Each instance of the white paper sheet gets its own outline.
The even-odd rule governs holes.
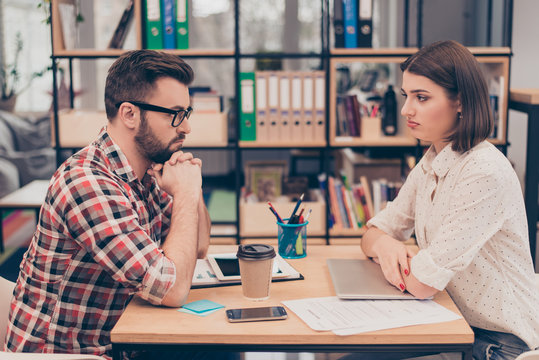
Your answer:
[[[336,297],[323,297],[283,301],[282,303],[299,316],[308,326],[317,331],[332,331],[338,335],[349,335],[358,333],[413,325],[444,322],[459,319],[460,316],[431,300],[342,300]]]

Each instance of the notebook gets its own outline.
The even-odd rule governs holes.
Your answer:
[[[370,260],[348,259],[327,259],[327,263],[337,297],[344,299],[417,299],[408,292],[402,292],[389,283],[385,278],[379,265]]]

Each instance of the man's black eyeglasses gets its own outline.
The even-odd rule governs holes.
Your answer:
[[[118,109],[123,102],[127,102],[136,106],[144,110],[152,111],[170,114],[174,114],[174,117],[172,118],[171,125],[173,127],[179,127],[184,120],[189,118],[192,111],[191,106],[186,109],[179,110],[175,110],[145,103],[133,101],[123,101],[116,104],[115,105]]]

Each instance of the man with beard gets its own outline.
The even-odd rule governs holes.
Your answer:
[[[209,244],[210,220],[202,198],[201,181],[201,161],[180,150],[185,136],[191,132],[188,119],[191,112],[188,85],[193,81],[193,70],[177,56],[150,50],[137,50],[124,53],[109,69],[105,90],[105,103],[108,123],[94,142],[65,161],[53,175],[34,236],[21,264],[10,312],[6,350],[15,352],[62,353],[82,353],[111,356],[110,332],[131,299],[136,295],[156,305],[180,307],[187,298],[197,258],[204,258]]]

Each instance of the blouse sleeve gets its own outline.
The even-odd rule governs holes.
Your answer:
[[[511,216],[505,205],[509,199],[504,199],[509,192],[511,184],[503,174],[503,171],[490,170],[485,172],[474,170],[472,165],[463,169],[461,177],[456,183],[449,198],[449,206],[441,226],[429,240],[427,247],[423,249],[412,259],[411,266],[412,271],[419,281],[441,291],[445,288],[456,272],[460,271],[466,268],[489,239],[493,237],[502,227],[504,222]]]

